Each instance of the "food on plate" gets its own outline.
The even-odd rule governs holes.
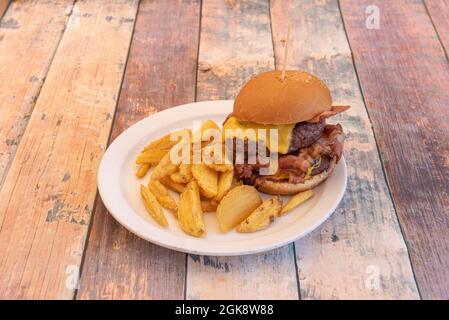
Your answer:
[[[218,204],[218,202],[214,200],[206,199],[208,200],[201,200],[201,205],[203,212],[215,212],[217,208]]]
[[[164,156],[168,153],[170,149],[166,150],[150,150],[144,151],[138,156],[136,160],[136,164],[155,164],[159,163]]]
[[[242,221],[248,217],[262,202],[262,200],[259,193],[255,187],[246,185],[242,185],[234,188],[225,195],[218,205],[216,212],[217,221],[220,228],[223,232],[227,232],[231,230],[235,227]]]
[[[180,162],[179,169],[179,170],[171,174],[170,177],[174,182],[181,183],[185,184],[189,182],[192,178],[191,164],[181,163]]]
[[[251,131],[257,134],[253,136],[237,135],[226,136],[227,139],[244,140],[245,147],[243,151],[245,158],[249,158],[250,142],[263,142],[270,154],[278,154],[278,170],[272,174],[266,175],[261,174],[261,169],[268,166],[259,162],[247,163],[235,163],[234,167],[236,178],[248,185],[256,186],[260,191],[271,194],[281,194],[288,195],[311,189],[318,185],[331,175],[343,152],[343,130],[340,124],[326,124],[326,119],[347,110],[350,106],[333,106],[330,91],[323,81],[317,77],[303,71],[286,71],[285,80],[280,80],[281,71],[274,71],[260,74],[251,79],[242,89],[235,100],[233,111],[226,120],[223,126],[223,130],[232,129],[239,129],[244,133]],[[272,141],[270,136],[259,137],[257,129],[277,129],[278,137],[277,141]]]
[[[137,170],[135,174],[137,178],[142,178],[146,175],[149,170],[151,166],[149,163],[145,163],[145,164],[140,165],[138,170]]]
[[[255,232],[266,228],[273,222],[280,212],[282,208],[282,202],[278,196],[263,201],[261,205],[254,210],[249,216],[238,225],[236,230],[242,233],[246,233]]]
[[[174,132],[169,133],[162,137],[149,143],[143,150],[142,152],[144,152],[152,150],[169,150],[178,143],[182,136],[185,136],[186,134],[190,134],[191,131],[186,129],[182,129]],[[172,139],[172,137],[178,137],[178,139]]]
[[[151,177],[152,180],[159,180],[173,173],[178,169],[179,165],[180,164],[173,163],[170,158],[170,152],[168,152],[160,161],[156,166],[153,171]]]
[[[173,181],[169,176],[168,176],[161,178],[159,181],[164,185],[171,190],[176,192],[181,193],[185,190],[186,186],[185,184],[178,183]]]
[[[220,172],[219,174],[218,181],[218,189],[217,194],[214,198],[215,201],[218,202],[227,194],[232,187],[233,185],[234,178],[234,174],[233,170],[229,170],[231,171]]]
[[[232,164],[218,163],[207,163],[208,166],[215,171],[221,172],[225,172],[230,171],[234,169],[234,167]]]
[[[313,192],[312,190],[307,190],[297,194],[291,198],[290,199],[283,207],[280,213],[279,212],[279,216],[282,216],[303,203],[312,197],[314,193]]]
[[[148,187],[142,186],[140,190],[145,206],[155,220],[164,227],[168,226],[162,207],[170,210],[177,215],[179,225],[184,232],[195,237],[204,237],[206,233],[203,212],[215,212],[218,226],[224,233],[236,228],[237,232],[248,233],[265,229],[277,218],[286,214],[313,196],[312,189],[329,177],[342,156],[343,148],[343,130],[340,124],[327,124],[326,119],[347,110],[350,106],[333,106],[330,92],[325,83],[315,76],[302,71],[288,71],[282,80],[280,70],[260,74],[251,79],[242,89],[235,100],[233,111],[224,122],[222,130],[213,120],[204,121],[198,130],[181,129],[168,134],[148,144],[136,158],[137,167],[136,176],[141,179],[150,171],[151,175]],[[278,196],[263,201],[259,191]],[[294,195],[283,205],[280,195]],[[172,193],[180,194],[178,203]],[[266,172],[273,164],[274,158],[274,171]],[[173,155],[178,155],[177,160],[172,160]]]
[[[143,201],[146,209],[150,214],[160,225],[164,227],[168,227],[168,223],[164,215],[162,207],[158,202],[156,198],[152,192],[145,187],[146,186],[141,185],[140,190]]]
[[[188,234],[197,237],[204,237],[206,232],[203,217],[203,211],[201,205],[200,197],[199,188],[197,181],[193,180],[187,184],[186,190],[181,194],[178,206],[178,218],[179,224],[182,230]]]
[[[210,140],[208,136],[208,132],[209,133],[207,130],[211,129],[216,130],[220,130],[220,129],[216,123],[212,120],[205,120],[207,121],[203,122],[199,131],[194,134],[197,135],[201,133],[201,137],[195,136],[194,135],[194,139],[199,139],[202,141],[209,142]]]
[[[150,180],[149,184],[148,185],[148,189],[153,193],[157,200],[163,207],[173,211],[177,211],[177,206],[176,201],[172,198],[168,192],[167,188],[159,181],[157,180]]]
[[[192,174],[195,180],[197,181],[201,191],[201,195],[207,198],[212,198],[216,196],[218,192],[218,172],[213,170],[204,163],[198,164],[192,164]]]

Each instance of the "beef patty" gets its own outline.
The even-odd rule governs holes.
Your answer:
[[[325,125],[325,121],[324,119],[319,122],[315,123],[301,122],[296,124],[292,132],[289,149],[289,153],[297,151],[298,149],[307,147],[311,145],[320,138],[323,132]]]

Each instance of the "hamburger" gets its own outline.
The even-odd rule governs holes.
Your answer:
[[[235,129],[227,132],[252,130],[263,129],[277,129],[278,135],[278,141],[274,144],[268,137],[264,141],[266,151],[271,155],[276,154],[278,161],[277,171],[273,174],[267,175],[260,174],[263,166],[257,161],[253,163],[234,163],[236,178],[246,184],[255,186],[262,192],[272,194],[295,194],[299,192],[314,188],[328,178],[341,158],[343,150],[343,130],[341,124],[327,124],[325,119],[347,110],[350,106],[333,106],[330,91],[323,81],[317,77],[302,71],[286,71],[284,79],[281,79],[281,71],[264,72],[254,77],[245,84],[236,98],[233,108],[233,112],[228,116],[223,125],[224,129]],[[243,153],[248,153],[248,141],[245,137]],[[234,160],[236,151],[235,141],[243,136],[226,137],[234,139]],[[248,154],[244,154],[244,159],[248,159]]]

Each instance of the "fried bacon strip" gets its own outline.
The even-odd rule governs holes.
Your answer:
[[[316,116],[307,122],[312,123],[317,123],[323,120],[324,119],[328,118],[345,111],[349,109],[351,107],[349,106],[332,106],[331,110],[322,112],[322,113]]]

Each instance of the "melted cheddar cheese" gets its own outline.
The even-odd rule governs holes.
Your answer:
[[[268,125],[258,124],[250,122],[240,122],[234,117],[229,117],[223,126],[223,134],[228,134],[224,131],[227,129],[239,130],[239,129],[243,132],[243,136],[248,139],[252,139],[254,136],[253,134],[248,134],[247,130],[250,129],[254,130],[255,136],[256,141],[260,139],[266,140],[266,144],[268,148],[271,152],[277,152],[281,154],[286,154],[288,151],[293,128],[294,128],[295,124],[277,125]],[[278,129],[278,139],[277,148],[275,148],[275,144],[271,143],[270,138],[270,129]],[[266,129],[266,137],[258,137],[258,129]]]

